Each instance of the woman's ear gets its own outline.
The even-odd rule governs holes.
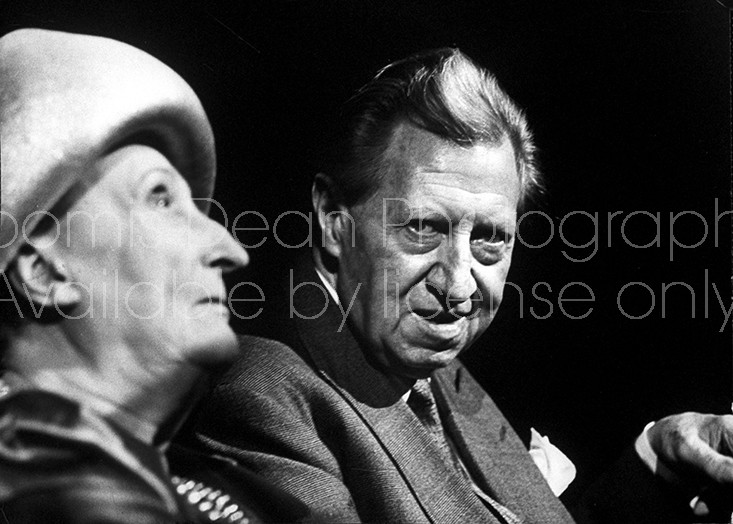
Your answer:
[[[53,308],[66,309],[79,304],[81,297],[78,287],[74,285],[67,268],[61,260],[42,253],[31,245],[25,244],[20,251],[7,271],[8,278],[15,291],[21,293],[34,304],[34,311],[42,312],[45,308]]]
[[[327,253],[336,258],[341,255],[343,247],[343,239],[352,237],[353,220],[346,207],[340,201],[337,196],[331,179],[323,173],[318,173],[315,178],[312,188],[312,203],[321,231],[321,245]]]

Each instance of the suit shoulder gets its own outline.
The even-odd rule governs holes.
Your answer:
[[[238,339],[240,351],[240,356],[227,372],[219,379],[219,388],[234,385],[254,391],[262,391],[281,387],[286,383],[310,382],[316,379],[315,373],[310,366],[293,348],[279,341],[255,336],[241,335]]]
[[[241,431],[244,424],[250,427],[249,432],[268,424],[280,424],[285,420],[305,422],[309,427],[316,408],[334,404],[337,395],[309,365],[290,347],[280,342],[258,337],[247,336],[239,338],[242,354],[234,365],[219,379],[207,398],[202,404],[199,427],[207,427],[210,433],[225,430],[212,428],[221,426],[233,431]]]
[[[268,360],[275,356],[289,360],[294,356],[299,358],[293,348],[283,342],[273,339],[260,336],[246,335],[238,335],[238,342],[241,355],[240,361],[253,362],[263,359]]]

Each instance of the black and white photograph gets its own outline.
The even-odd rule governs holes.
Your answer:
[[[0,0],[0,523],[323,522],[610,524],[733,522],[732,56],[733,4],[726,0],[509,1],[199,0]]]

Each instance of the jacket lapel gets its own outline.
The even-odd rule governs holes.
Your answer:
[[[292,297],[293,303],[299,314],[296,324],[300,340],[317,371],[350,405],[393,461],[429,520],[436,522],[496,522],[476,496],[463,478],[447,466],[440,451],[429,434],[401,397],[408,391],[406,387],[370,365],[347,326],[338,331],[343,319],[341,309],[324,293],[309,284],[306,290],[303,286]],[[322,284],[313,268],[309,267],[309,271],[295,273],[295,281]]]
[[[482,489],[527,522],[558,523],[573,523],[572,519],[563,506],[551,491],[523,444],[499,409],[465,368],[457,361],[434,374],[436,400],[444,423],[473,478]]]

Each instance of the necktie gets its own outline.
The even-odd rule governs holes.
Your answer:
[[[407,404],[413,411],[423,425],[429,432],[431,436],[438,446],[443,454],[443,458],[454,467],[455,463],[444,433],[443,428],[438,411],[431,389],[429,379],[418,379],[414,385],[407,400]]]
[[[435,400],[431,390],[430,379],[419,379],[414,383],[407,401],[408,405],[431,435],[443,454],[444,460],[471,484],[474,492],[494,515],[499,520],[507,524],[521,524],[521,519],[508,509],[487,494],[475,484],[461,462],[457,454],[449,445],[444,432]]]

